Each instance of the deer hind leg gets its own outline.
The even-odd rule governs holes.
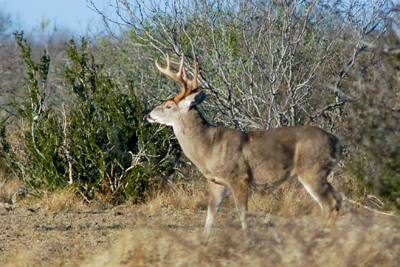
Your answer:
[[[211,230],[212,227],[215,220],[215,218],[219,210],[220,206],[225,198],[227,189],[227,188],[228,187],[211,182],[209,184],[209,195],[210,193],[209,200],[208,209],[206,222],[204,230],[202,236],[201,240],[201,244],[206,245],[208,241]]]
[[[324,218],[326,222],[325,226],[329,228],[333,228],[341,205],[341,200],[340,196],[332,186],[327,180],[330,170],[326,171],[322,171],[316,174],[310,174],[312,173],[304,174],[298,178],[300,182],[301,182],[308,192],[320,206],[322,210]]]

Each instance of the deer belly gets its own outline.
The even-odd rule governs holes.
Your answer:
[[[285,182],[291,178],[295,176],[293,169],[289,168],[283,169],[285,168],[278,168],[272,169],[270,168],[266,169],[262,168],[258,168],[253,170],[252,175],[251,185],[260,186],[275,187]]]

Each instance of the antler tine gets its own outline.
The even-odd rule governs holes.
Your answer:
[[[197,91],[198,87],[197,81],[198,73],[198,66],[195,58],[194,61],[194,76],[193,80],[188,80],[187,74],[184,65],[184,57],[183,53],[179,66],[179,69],[177,73],[172,72],[170,68],[170,58],[168,54],[166,55],[167,67],[165,68],[161,67],[157,59],[155,63],[157,69],[163,74],[169,77],[182,85],[182,90],[178,95],[173,98],[176,103],[180,101],[186,96],[192,93]]]
[[[179,71],[176,73],[172,72],[170,68],[170,58],[168,54],[166,56],[167,67],[165,68],[161,67],[157,59],[155,63],[157,69],[163,74],[177,82],[181,84],[182,88],[181,92],[176,96],[174,97],[174,101],[177,102],[184,98],[187,92],[187,85],[186,80],[188,79],[185,79],[186,73],[184,67],[184,57],[183,55],[180,62]]]
[[[197,79],[198,77],[198,67],[197,62],[195,57],[194,60],[194,71],[193,76],[195,77],[191,80],[187,80],[187,83],[189,88],[186,94],[186,96],[191,94],[192,93],[197,91],[198,87]],[[185,73],[186,75],[186,72]]]
[[[184,55],[183,53],[181,59],[180,63],[179,70],[177,74],[179,73],[179,77],[182,82],[182,89],[180,93],[176,96],[175,95],[174,100],[177,104],[179,102],[186,96],[187,92],[187,76],[186,71],[184,67]]]

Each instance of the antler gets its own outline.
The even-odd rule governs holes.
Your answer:
[[[163,74],[181,84],[182,85],[182,89],[180,93],[172,99],[177,103],[182,100],[185,96],[189,95],[197,91],[198,87],[197,81],[198,73],[198,66],[196,61],[194,58],[194,76],[193,80],[188,80],[186,71],[184,67],[184,56],[183,54],[180,62],[179,69],[177,73],[172,72],[170,68],[170,58],[168,54],[166,56],[167,66],[166,68],[162,68],[158,62],[158,60],[156,60],[155,64],[157,69]]]

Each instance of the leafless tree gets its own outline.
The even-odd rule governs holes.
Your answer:
[[[368,44],[373,44],[386,32],[390,22],[387,18],[390,4],[387,0],[363,1],[354,0],[346,1],[335,0],[329,1],[270,1],[266,0],[236,1],[213,0],[209,1],[141,1],[114,0],[109,2],[116,14],[115,19],[96,6],[91,0],[87,0],[90,6],[102,15],[107,25],[119,25],[123,31],[128,31],[136,38],[120,40],[134,46],[147,46],[157,51],[146,60],[152,61],[161,54],[171,53],[175,62],[184,53],[189,59],[192,54],[198,55],[197,59],[201,67],[199,81],[202,88],[212,96],[210,103],[204,110],[212,121],[242,129],[265,129],[288,125],[307,124],[313,121],[321,127],[335,129],[335,121],[342,117],[341,108],[347,100],[344,93],[348,90],[342,86],[347,73],[354,65],[360,53],[366,50]],[[361,71],[373,62],[369,62],[359,67]],[[193,67],[188,67],[188,72],[193,72]],[[115,34],[115,30],[110,29],[110,33]]]

